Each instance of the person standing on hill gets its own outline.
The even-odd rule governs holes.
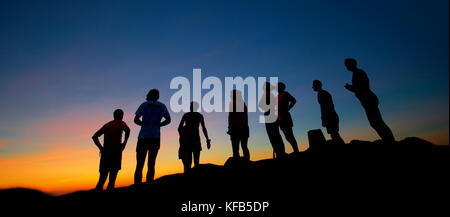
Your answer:
[[[326,127],[328,135],[329,133],[332,140],[337,144],[345,144],[339,133],[339,118],[335,110],[334,105],[331,94],[326,91],[322,89],[322,83],[318,80],[313,80],[313,90],[317,92],[317,98],[320,105],[321,111],[322,127]]]
[[[286,139],[291,145],[295,154],[299,152],[297,142],[293,133],[292,126],[293,128],[293,123],[291,115],[289,111],[295,105],[296,101],[296,100],[289,92],[285,91],[286,87],[285,83],[279,82],[278,85],[278,119],[280,127],[284,134]]]
[[[250,160],[250,153],[247,145],[249,136],[248,115],[248,111],[243,98],[241,92],[237,90],[232,90],[231,95],[231,99],[229,112],[228,117],[228,132],[227,132],[230,136],[231,141],[232,145],[233,154],[233,158],[240,158],[239,151],[239,144],[241,144],[244,159],[248,161]]]
[[[122,119],[124,114],[121,109],[116,109],[113,114],[114,120],[107,123],[92,136],[92,138],[96,146],[99,148],[101,156],[99,169],[100,175],[97,186],[96,185],[96,190],[103,190],[103,186],[107,178],[109,172],[109,182],[107,188],[108,190],[112,190],[114,187],[117,175],[119,170],[121,169],[122,153],[127,143],[130,133],[130,129]],[[100,142],[99,137],[104,134],[104,140],[103,147]],[[122,135],[125,131],[125,137],[122,143]]]
[[[148,152],[148,169],[146,179],[146,183],[153,181],[155,172],[155,162],[160,146],[160,128],[167,125],[171,122],[171,118],[165,105],[158,101],[159,97],[159,92],[157,89],[153,89],[148,92],[146,100],[148,100],[140,105],[135,114],[134,122],[141,127],[138,138],[136,153],[137,164],[134,179],[134,183],[139,185],[142,181],[142,172],[147,154]],[[161,121],[164,116],[164,121]]]
[[[211,146],[206,127],[205,128],[204,118],[202,114],[197,111],[199,107],[198,102],[190,102],[190,112],[184,114],[180,122],[178,129],[180,136],[179,159],[183,159],[182,160],[184,167],[184,173],[189,173],[191,169],[192,158],[194,162],[194,166],[198,166],[200,160],[201,143],[200,139],[199,126],[201,125],[203,133],[206,139],[207,148],[210,149],[210,145]]]
[[[264,112],[264,119],[266,131],[270,142],[273,148],[274,158],[281,158],[285,156],[285,149],[282,137],[281,136],[279,126],[279,122],[276,115],[276,98],[272,92],[275,88],[269,82],[265,82],[263,86],[263,90],[264,92],[259,102],[259,106]]]

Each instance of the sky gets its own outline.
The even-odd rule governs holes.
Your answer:
[[[201,68],[203,77],[214,76],[224,81],[225,77],[276,77],[287,85],[287,90],[298,100],[291,112],[294,123],[293,129],[301,150],[307,149],[307,130],[321,128],[320,109],[316,96],[311,87],[314,79],[322,80],[323,88],[332,94],[337,112],[340,118],[340,133],[345,141],[379,139],[370,127],[362,107],[354,95],[344,88],[345,83],[351,83],[352,74],[345,69],[343,62],[348,56],[357,59],[359,67],[367,72],[371,82],[371,87],[380,99],[380,109],[384,119],[391,128],[397,140],[412,136],[420,137],[439,145],[449,145],[449,0],[419,1],[382,0],[254,1],[43,1],[1,0],[0,5],[0,188],[21,187],[33,188],[54,194],[60,194],[76,190],[94,188],[98,177],[99,152],[91,139],[93,133],[112,118],[112,112],[119,107],[125,111],[124,120],[132,130],[130,139],[123,155],[122,167],[117,180],[118,187],[132,184],[135,165],[135,149],[139,127],[133,123],[134,113],[151,88],[160,89],[160,101],[166,104],[172,117],[172,123],[162,129],[161,147],[156,163],[156,177],[182,172],[182,162],[177,158],[178,142],[177,127],[183,113],[177,113],[170,110],[169,102],[176,89],[170,89],[170,81],[177,76],[184,76],[192,82],[193,68]],[[201,151],[201,163],[223,164],[232,153],[227,130],[227,113],[203,113],[213,148]],[[250,134],[249,145],[252,161],[272,157],[272,150],[263,124],[258,123],[258,113],[249,113]],[[286,143],[287,152],[293,149]]]

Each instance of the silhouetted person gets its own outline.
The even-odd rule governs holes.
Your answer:
[[[347,70],[353,72],[352,83],[351,85],[347,83],[345,86],[345,88],[354,93],[361,103],[365,111],[370,124],[375,130],[385,143],[391,143],[396,141],[389,127],[385,123],[382,118],[381,114],[378,107],[379,101],[377,97],[370,89],[369,80],[367,74],[362,70],[357,67],[357,63],[355,59],[351,58],[347,58],[345,61],[345,65]]]
[[[194,158],[194,166],[198,166],[200,157],[201,145],[199,127],[201,125],[203,133],[206,139],[207,147],[210,150],[210,140],[208,136],[207,130],[205,126],[204,119],[203,115],[197,112],[199,106],[197,102],[191,102],[190,107],[190,112],[184,114],[180,122],[178,129],[180,136],[180,140],[179,159],[183,159],[182,160],[184,167],[184,173],[188,173],[190,171],[192,162],[192,158]]]
[[[345,143],[339,134],[339,118],[335,110],[333,101],[331,95],[326,91],[322,89],[322,83],[318,80],[313,80],[313,90],[317,92],[317,98],[320,105],[321,111],[322,127],[326,127],[328,135],[329,133],[332,140],[337,144],[345,144]]]
[[[232,145],[233,155],[234,158],[240,158],[239,151],[239,144],[241,144],[243,155],[245,160],[250,160],[250,155],[249,150],[247,144],[249,136],[248,115],[248,111],[242,96],[241,92],[237,90],[232,90],[231,94],[231,98],[230,107],[228,118],[228,132],[227,132],[230,136],[231,141]]]
[[[259,107],[264,111],[265,125],[266,131],[273,149],[274,154],[277,158],[282,157],[286,154],[284,144],[280,133],[279,126],[276,113],[276,99],[272,92],[275,88],[267,81],[263,86],[264,92],[259,102]]]
[[[109,182],[107,187],[108,191],[114,188],[115,182],[118,172],[121,168],[122,152],[125,148],[130,134],[130,129],[123,120],[123,111],[120,109],[116,109],[113,114],[114,120],[107,123],[92,136],[92,138],[97,147],[99,148],[101,156],[99,169],[100,175],[98,183],[96,187],[97,190],[102,190],[109,173]],[[102,135],[104,135],[104,142],[102,147],[98,138]],[[125,137],[122,143],[122,135],[125,131]]]
[[[146,99],[147,101],[140,105],[135,114],[134,122],[141,127],[138,138],[136,153],[137,164],[134,179],[135,184],[138,184],[142,182],[142,172],[147,154],[148,152],[148,168],[146,182],[150,182],[153,181],[155,172],[155,162],[160,146],[160,127],[168,125],[171,121],[169,113],[165,105],[158,101],[159,97],[159,92],[157,89],[153,89],[148,92]],[[164,116],[165,120],[161,122],[161,121]]]
[[[278,84],[278,119],[280,127],[284,134],[286,139],[291,145],[294,151],[294,153],[298,153],[299,151],[298,147],[297,142],[292,131],[293,123],[289,110],[295,105],[296,101],[296,100],[289,92],[285,91],[286,87],[284,83],[280,82]]]

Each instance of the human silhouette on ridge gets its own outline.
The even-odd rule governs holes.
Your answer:
[[[320,105],[321,111],[322,127],[326,127],[328,135],[329,133],[332,140],[337,144],[345,144],[339,133],[339,118],[335,110],[334,105],[331,94],[326,91],[322,89],[322,84],[320,80],[315,80],[314,79],[312,89],[318,93],[317,96],[318,102]]]
[[[199,125],[201,125],[203,133],[206,139],[207,148],[210,149],[210,145],[211,146],[206,127],[205,128],[204,118],[202,114],[197,111],[199,107],[198,103],[194,101],[190,103],[190,112],[184,114],[179,124],[178,130],[180,135],[179,159],[183,159],[182,160],[184,167],[184,173],[189,173],[191,169],[192,159],[194,160],[194,166],[198,166],[200,157],[201,145],[199,130]]]
[[[270,82],[265,82],[263,86],[263,94],[259,102],[259,107],[264,111],[264,118],[266,131],[273,149],[274,154],[274,158],[280,158],[286,155],[285,149],[283,140],[280,133],[279,125],[279,121],[277,120],[276,109],[276,104],[277,100],[275,96],[274,96],[272,92],[275,88]]]
[[[100,175],[96,188],[96,190],[102,190],[109,173],[109,182],[107,187],[108,191],[114,188],[115,182],[118,172],[121,168],[122,152],[125,148],[130,134],[130,129],[122,119],[124,114],[121,109],[116,109],[113,114],[114,120],[107,123],[92,136],[92,138],[96,146],[99,148],[101,156],[99,169]],[[99,140],[100,135],[104,135],[104,142],[102,146]],[[125,131],[125,137],[122,143],[122,135]]]
[[[352,58],[347,58],[344,63],[348,71],[353,71],[352,84],[346,84],[345,87],[348,91],[354,92],[355,96],[358,98],[366,113],[366,115],[372,128],[374,129],[385,143],[392,143],[396,141],[391,130],[383,120],[378,106],[379,102],[378,97],[371,91],[368,77],[366,73],[362,70],[357,67],[357,61]]]
[[[137,162],[134,179],[134,184],[140,184],[142,181],[142,172],[147,154],[148,152],[148,169],[146,179],[146,183],[153,181],[155,172],[155,162],[160,146],[160,128],[167,125],[171,122],[171,118],[165,105],[158,101],[159,97],[159,91],[156,89],[152,89],[147,93],[146,101],[141,104],[135,113],[134,122],[141,127],[138,138],[136,150],[136,158]],[[164,116],[165,120],[161,122],[161,121]]]
[[[289,111],[295,104],[296,100],[289,92],[285,91],[286,87],[285,83],[279,82],[277,86],[278,92],[278,117],[279,125],[286,139],[291,145],[293,149],[294,153],[298,153],[299,151],[297,142],[293,133],[292,126],[293,128],[293,123],[291,115]]]
[[[240,91],[234,89],[231,93],[231,101],[229,106],[228,123],[228,130],[227,134],[229,134],[231,139],[233,154],[233,158],[240,158],[239,151],[239,144],[241,144],[244,160],[250,160],[250,153],[247,145],[249,136],[248,115],[248,111],[241,93]]]

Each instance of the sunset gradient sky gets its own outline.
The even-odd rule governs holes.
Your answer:
[[[169,88],[170,80],[178,75],[192,79],[192,68],[202,68],[203,77],[216,76],[223,80],[227,76],[277,77],[287,85],[287,89],[298,101],[292,112],[295,134],[302,150],[308,148],[306,131],[321,128],[319,104],[311,87],[313,79],[322,80],[325,89],[332,94],[340,122],[341,133],[345,141],[379,139],[369,125],[362,108],[353,94],[344,89],[344,84],[351,81],[351,73],[345,70],[343,59],[353,56],[370,76],[372,90],[378,95],[383,116],[398,140],[411,136],[421,137],[439,145],[449,145],[449,0],[417,1],[406,0],[328,1],[107,1],[35,1],[9,0],[0,2],[0,188],[21,187],[35,188],[55,194],[94,187],[98,177],[99,152],[91,140],[93,133],[112,118],[112,113],[117,107],[126,111],[124,120],[132,129],[130,140],[124,154],[117,186],[131,185],[134,171],[136,140],[139,129],[132,121],[136,110],[150,88],[158,88],[161,93],[160,101],[169,106],[170,97],[176,91]],[[203,113],[212,142],[212,150],[202,149],[201,163],[223,164],[231,154],[231,146],[226,131],[226,113]],[[182,162],[177,158],[178,142],[177,127],[182,115],[169,110],[172,116],[172,124],[162,129],[162,142],[157,161],[156,176],[182,172]],[[258,113],[251,113],[249,118],[250,132],[249,146],[252,160],[271,158],[272,152],[263,124],[258,123]],[[286,144],[288,152],[293,150]]]

